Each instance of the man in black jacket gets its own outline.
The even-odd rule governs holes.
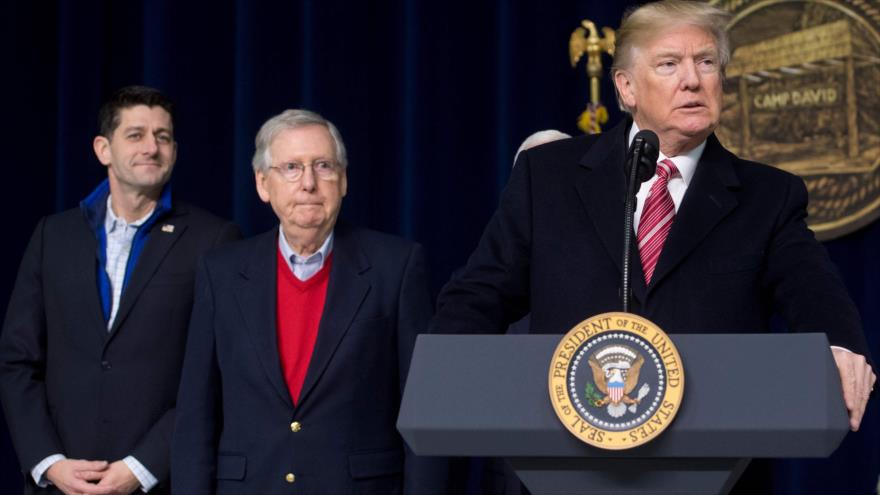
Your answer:
[[[444,461],[413,456],[396,429],[398,410],[416,336],[426,328],[432,312],[423,249],[417,244],[394,236],[336,223],[347,188],[347,159],[342,137],[334,125],[319,115],[305,110],[288,110],[266,121],[257,135],[253,164],[257,193],[275,212],[280,225],[261,235],[225,246],[206,256],[197,269],[195,302],[181,384],[172,462],[175,494],[444,494],[447,475]]]
[[[503,332],[509,325],[530,311],[532,333],[563,333],[591,315],[619,309],[625,188],[625,152],[639,130],[652,130],[659,136],[659,172],[638,190],[634,232],[638,240],[632,252],[632,312],[648,317],[668,333],[737,332],[768,331],[771,314],[780,314],[794,331],[827,333],[840,374],[852,430],[858,429],[875,377],[869,362],[859,315],[828,256],[805,223],[807,192],[802,180],[779,169],[741,159],[724,148],[713,133],[721,115],[723,70],[729,58],[725,12],[702,2],[671,0],[643,5],[625,18],[618,32],[612,73],[621,105],[632,117],[606,133],[555,142],[522,152],[496,212],[462,273],[442,289],[432,332]]]
[[[0,398],[25,477],[25,493],[56,492],[98,494],[130,493],[138,489],[152,493],[169,492],[170,444],[177,391],[192,300],[196,259],[211,247],[240,236],[237,227],[200,209],[173,201],[168,183],[176,158],[172,103],[153,88],[134,86],[121,89],[102,107],[99,118],[101,129],[93,144],[96,157],[107,168],[108,178],[76,208],[43,218],[38,224],[26,250],[8,308],[0,344]]]

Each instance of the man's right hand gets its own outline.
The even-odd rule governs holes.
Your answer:
[[[56,462],[49,467],[45,474],[46,478],[65,494],[70,495],[79,495],[83,494],[92,495],[102,495],[109,493],[108,489],[86,481],[77,477],[76,473],[80,471],[103,471],[107,469],[109,465],[107,461],[94,461],[70,459],[64,459]]]

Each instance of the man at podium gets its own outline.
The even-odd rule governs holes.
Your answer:
[[[725,28],[728,14],[704,3],[671,0],[643,5],[625,18],[617,34],[616,55],[611,71],[620,103],[629,117],[607,133],[553,142],[521,153],[498,207],[464,270],[441,290],[432,333],[500,333],[530,311],[532,333],[564,333],[588,316],[620,309],[626,150],[639,130],[650,129],[659,137],[660,152],[656,174],[638,188],[633,234],[631,311],[649,318],[668,333],[729,333],[769,331],[771,316],[778,313],[795,332],[826,332],[840,373],[851,429],[857,430],[876,377],[871,368],[860,317],[826,252],[806,225],[807,191],[801,179],[779,169],[741,159],[724,148],[713,133],[721,114],[723,73],[731,54]]]

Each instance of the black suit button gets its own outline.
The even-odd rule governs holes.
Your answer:
[[[101,362],[101,368],[104,370],[110,370],[111,368],[110,362],[105,360]]]

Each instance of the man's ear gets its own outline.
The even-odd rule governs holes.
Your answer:
[[[345,169],[343,169],[341,177],[341,197],[345,197],[347,193],[347,175]]]
[[[178,142],[174,139],[172,146],[173,146],[171,162],[171,165],[174,165],[176,162],[178,151]]]
[[[255,171],[255,184],[257,192],[261,200],[265,203],[270,203],[270,197],[269,192],[264,183],[269,179],[266,173],[259,171]]]
[[[111,163],[112,153],[109,139],[104,136],[100,135],[94,138],[93,143],[93,149],[96,156],[100,163],[108,167]]]
[[[623,70],[617,70],[614,75],[614,83],[621,100],[628,109],[635,109],[636,93],[631,74]]]

